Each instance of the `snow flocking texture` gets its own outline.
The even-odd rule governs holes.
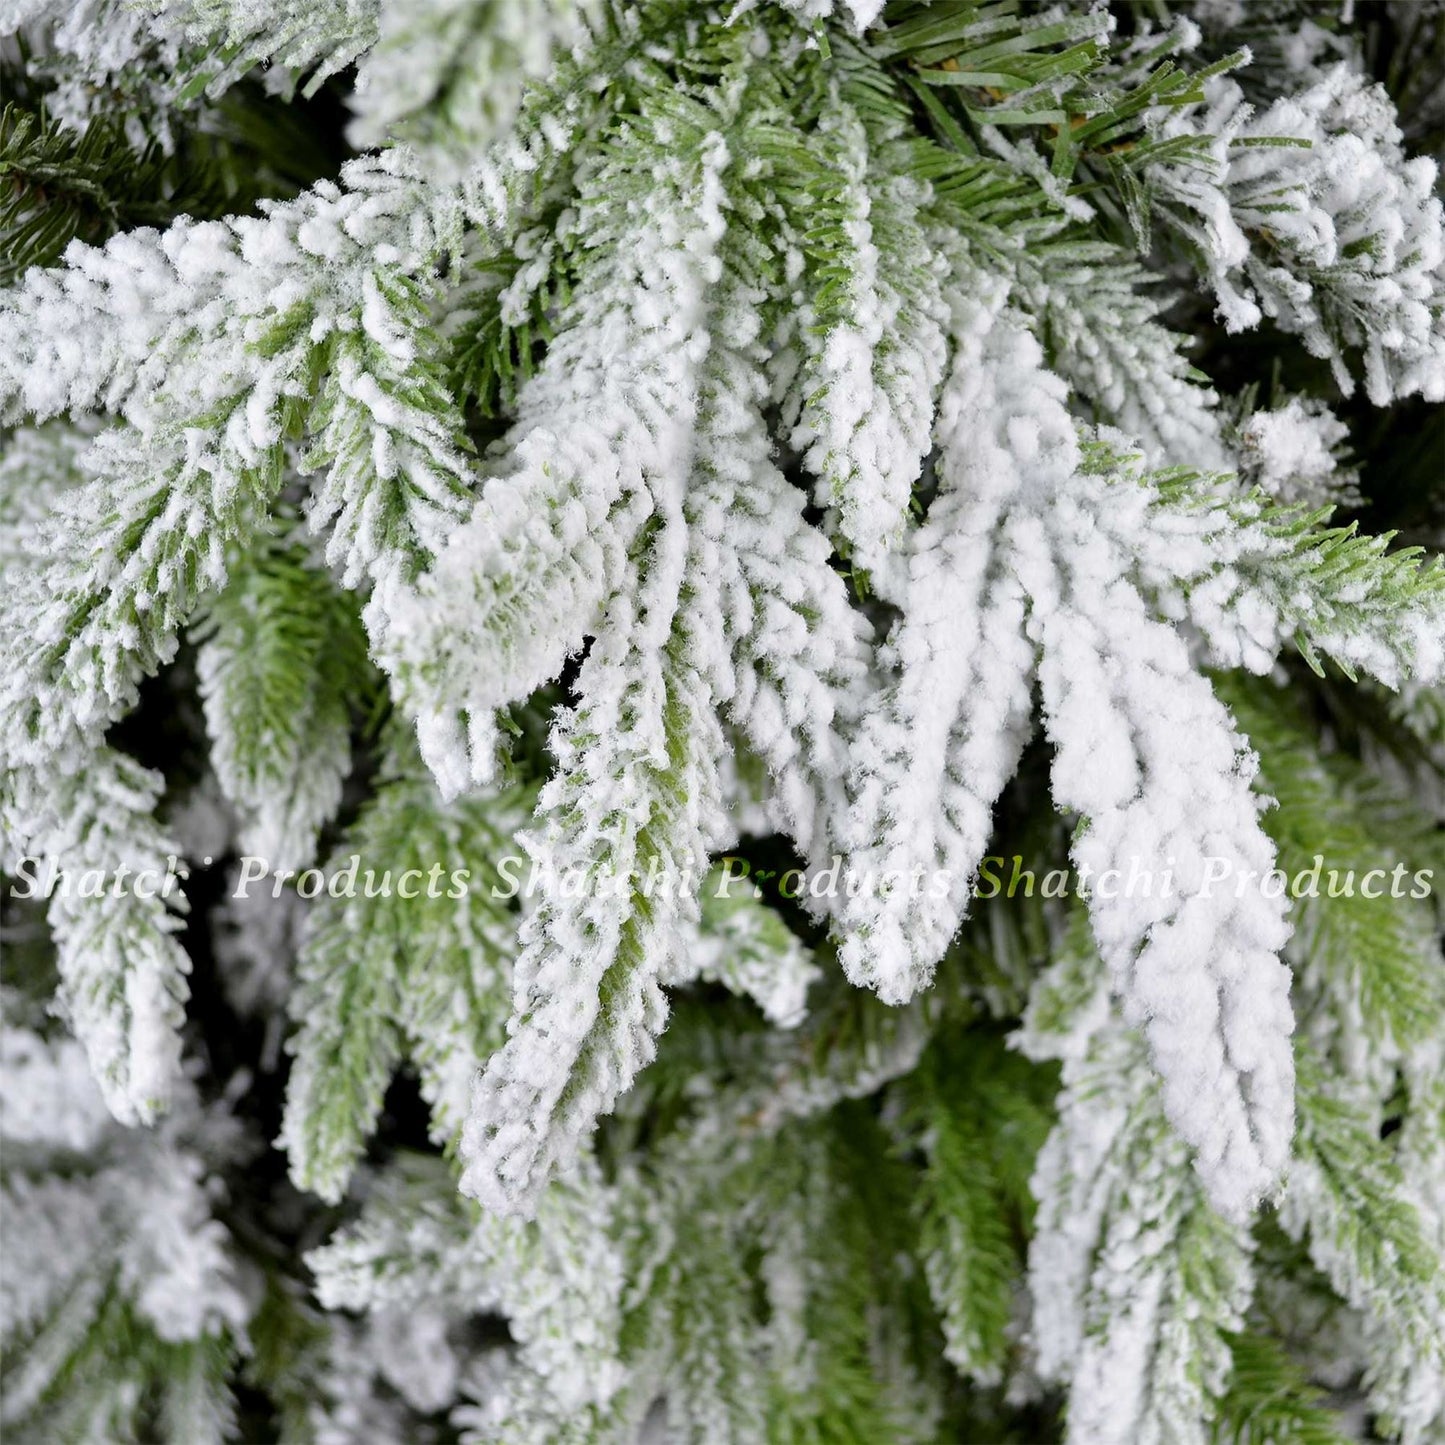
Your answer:
[[[1265,672],[1292,637],[1388,682],[1438,679],[1445,664],[1439,578],[1364,548],[1341,574],[1299,519],[1220,480],[1143,472],[1129,438],[1080,426],[1035,334],[1045,299],[1011,251],[946,227],[945,185],[873,166],[902,124],[847,83],[877,64],[838,31],[838,78],[817,85],[817,43],[760,6],[733,20],[711,92],[672,91],[645,14],[611,29],[559,5],[555,40],[520,50],[537,75],[604,45],[639,57],[632,91],[541,83],[488,121],[504,133],[460,177],[403,147],[350,163],[339,180],[254,217],[135,232],[68,255],[0,299],[0,416],[17,425],[63,414],[110,416],[20,563],[0,631],[7,851],[166,854],[150,820],[152,784],[106,753],[101,739],[231,573],[297,470],[315,478],[305,510],[342,582],[365,592],[368,639],[445,798],[492,784],[500,737],[494,720],[587,652],[527,845],[538,857],[629,868],[704,859],[728,837],[720,772],[732,729],[769,768],[773,813],[810,862],[877,879],[944,867],[947,895],[918,901],[886,883],[820,906],[850,979],[901,1005],[925,986],[963,916],[996,801],[1030,732],[1036,685],[1059,807],[1080,817],[1074,859],[1097,873],[1169,859],[1181,897],[1092,899],[1093,928],[1124,1017],[1146,1037],[1167,1112],[1217,1209],[1237,1219],[1274,1186],[1290,1153],[1292,1084],[1285,908],[1259,887],[1274,858],[1259,819],[1250,749],[1196,667],[1201,657]],[[1150,125],[1157,140],[1203,136],[1210,166],[1153,174],[1160,206],[1235,327],[1270,316],[1346,378],[1359,354],[1370,398],[1443,394],[1441,212],[1426,162],[1405,158],[1386,100],[1333,71],[1293,100],[1252,112],[1226,83]],[[498,1211],[528,1211],[651,1057],[694,922],[689,905],[557,897],[524,924],[508,1040],[478,1074],[463,1135],[464,1187]],[[175,1082],[185,966],[165,907],[132,908],[96,933],[70,924],[75,901],[56,905],[65,1009],[118,1116],[151,1119]],[[569,293],[499,448],[477,456],[441,359],[442,258],[513,258],[540,224],[572,244]],[[842,202],[826,297],[800,175],[815,143],[853,157]],[[1138,418],[1128,352],[1101,348],[1070,379]],[[770,428],[782,413],[826,515],[816,524],[775,458]],[[1255,426],[1267,471],[1306,446],[1294,419]],[[376,82],[363,95],[363,138],[408,108]],[[876,626],[834,562],[841,554],[895,611]],[[345,763],[282,836],[303,854]],[[227,659],[213,635],[202,676],[219,731]],[[241,804],[264,788],[221,747],[217,767]],[[1260,259],[1261,195],[1289,197],[1266,259]],[[1203,892],[1206,859],[1224,856],[1247,886]],[[790,139],[762,157],[745,142],[761,114]],[[296,65],[332,65],[346,48],[321,39]],[[1158,427],[1150,461],[1184,462]],[[68,780],[43,802],[35,780],[53,769]],[[809,23],[829,20],[834,6],[788,5]],[[853,5],[842,21],[867,27],[878,7]],[[522,266],[507,306],[530,303]],[[831,329],[798,330],[799,304]],[[1277,135],[1309,145],[1238,146]]]

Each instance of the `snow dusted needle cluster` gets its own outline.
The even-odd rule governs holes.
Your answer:
[[[1345,1439],[1321,1386],[1380,1438],[1425,1445],[1445,1432],[1445,1294],[1438,799],[1445,796],[1445,569],[1436,553],[1445,378],[1445,218],[1431,146],[1444,130],[1445,9],[1300,0],[1086,4],[616,0],[0,0],[0,468],[0,830],[5,1208],[32,1259],[3,1288],[0,1421],[26,1439],[593,1442],[1060,1438],[1074,1444]]]

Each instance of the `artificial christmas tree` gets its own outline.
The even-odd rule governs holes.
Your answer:
[[[1293,1441],[1445,1439],[1445,980],[1440,948],[1444,755],[1445,227],[1431,152],[1445,139],[1445,8],[1437,3],[903,3],[470,0],[11,0],[0,5],[0,426],[0,864],[5,868],[3,1404],[6,1430],[35,1441]]]

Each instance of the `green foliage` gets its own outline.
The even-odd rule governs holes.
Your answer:
[[[93,120],[79,136],[45,117],[8,104],[0,114],[0,284],[11,285],[28,266],[53,264],[74,238],[94,245],[123,227],[161,222],[179,209],[190,209],[186,196],[173,208],[159,193],[167,162],[157,149],[137,159],[125,135],[104,120]]]
[[[216,1445],[234,1437],[234,1404],[229,1381],[238,1359],[235,1341],[222,1337],[175,1343],[160,1338],[153,1327],[138,1317],[119,1288],[95,1290],[83,1283],[33,1337],[11,1342],[11,1356],[25,1366],[0,1377],[6,1402],[0,1417],[5,1420],[7,1438],[25,1445],[88,1445],[96,1440],[125,1441],[153,1438]],[[53,1372],[46,1376],[37,1372],[42,1361]]]
[[[900,1124],[928,1161],[912,1202],[921,1227],[917,1244],[944,1328],[948,1358],[960,1372],[984,1385],[999,1384],[1009,1348],[1008,1332],[1023,1271],[1021,1245],[1030,1230],[1035,1203],[1028,1187],[1036,1155],[1051,1127],[1052,1071],[1034,1066],[991,1033],[970,1029],[933,1044],[915,1072],[897,1088],[903,1104]]]
[[[95,728],[96,693],[101,711],[121,711],[134,702],[140,678],[174,657],[177,632],[221,578],[228,548],[254,532],[257,507],[281,487],[283,450],[275,444],[251,462],[232,457],[236,470],[187,448],[185,427],[170,427],[148,445],[117,430],[102,434],[91,453],[91,479],[59,497],[47,517],[17,589],[63,599],[64,621],[56,633],[24,634],[16,640],[36,674],[55,678],[59,686],[47,697],[36,695],[23,704],[23,733],[32,745],[69,737],[76,726]],[[197,421],[224,426],[236,408],[234,400]],[[101,494],[109,505],[96,507]]]
[[[1312,1385],[1297,1362],[1288,1355],[1278,1341],[1259,1333],[1242,1333],[1229,1340],[1232,1362],[1229,1388],[1220,1403],[1212,1435],[1217,1445],[1341,1445],[1351,1439],[1338,1415],[1324,1404],[1324,1394]]]
[[[845,1110],[826,1123],[794,1126],[773,1137],[721,1151],[700,1136],[663,1152],[651,1177],[637,1182],[653,1196],[624,1237],[624,1251],[637,1251],[626,1273],[648,1284],[623,1319],[623,1344],[670,1394],[669,1415],[678,1439],[703,1441],[751,1437],[792,1442],[918,1439],[912,1416],[927,1416],[926,1385],[906,1375],[907,1322],[918,1281],[907,1263],[906,1212],[889,1212],[902,1202],[886,1139],[863,1111]],[[667,1252],[658,1257],[657,1240],[667,1240]]]
[[[1065,186],[1078,178],[1082,193],[1096,200],[1102,182],[1112,183],[1142,252],[1149,251],[1150,227],[1143,168],[1156,164],[1188,164],[1206,147],[1202,138],[1146,139],[1140,134],[1149,113],[1201,102],[1207,81],[1244,63],[1242,51],[1198,69],[1178,62],[1179,39],[1168,33],[1114,61],[1107,48],[1108,21],[1104,11],[1032,15],[1012,0],[982,5],[974,0],[950,0],[941,4],[893,6],[880,45],[883,54],[907,62],[921,84],[944,91],[958,121],[975,131],[986,125],[1041,129],[1050,177]]]
[[[1443,303],[1425,166],[1405,157],[1441,134],[1442,7],[1263,0],[1220,25],[1220,4],[1006,0],[569,3],[565,0],[92,0],[73,36],[67,5],[22,2],[27,34],[0,40],[0,417],[0,855],[107,872],[190,854],[189,897],[70,897],[4,908],[0,1102],[6,1235],[0,1421],[18,1441],[585,1445],[886,1445],[954,1440],[1110,1445],[1337,1445],[1367,1407],[1372,1433],[1422,1445],[1445,1427],[1444,978],[1435,899],[1366,896],[1363,878],[1445,868],[1438,815],[1445,703],[1411,678],[1445,668],[1445,566],[1431,556]],[[1150,799],[1213,690],[1232,712],[1219,767],[1253,828],[1248,742],[1281,870],[1353,873],[1355,890],[1293,899],[1283,956],[1291,967],[1298,1124],[1286,1181],[1254,1222],[1214,1212],[1205,1179],[1262,1131],[1175,1133],[1149,1053],[1112,998],[1100,947],[1128,934],[1116,974],[1151,950],[1159,987],[1128,1017],[1183,1056],[1201,1019],[1246,1093],[1272,1066],[1195,914],[1148,925],[1040,897],[986,899],[928,961],[934,985],[894,1008],[854,984],[835,909],[778,881],[852,846],[867,787],[900,809],[910,764],[949,730],[948,779],[1023,756],[988,843],[988,800],[923,797],[929,826],[980,804],[979,841],[1043,874],[1111,820],[1057,816],[1043,775],[1074,740],[1029,738],[1036,676],[1054,714],[1099,727],[1076,772],[1118,781],[1135,847],[1195,845],[1188,770]],[[1346,422],[1370,510],[1343,518],[1241,486],[1229,472],[1260,398],[1296,395]],[[1017,602],[1020,714],[986,737],[1007,628],[938,587],[931,650],[909,631],[914,596],[977,563],[981,597]],[[959,694],[956,724],[924,694],[886,749],[856,748],[875,698],[913,666]],[[998,478],[949,474],[952,428],[1018,468],[1018,504],[980,522],[971,508]],[[622,880],[615,898],[511,897],[532,860]],[[1038,667],[1051,607],[1109,573],[1098,608]],[[237,1003],[236,953],[262,969],[290,1024]],[[654,896],[634,884],[650,865],[700,868],[699,896]],[[36,1082],[51,997],[80,1041]],[[1351,400],[1343,353],[1364,351],[1375,417]],[[1166,640],[1199,708],[1166,707]],[[1253,307],[1304,346],[1234,335]],[[719,896],[718,850],[754,865],[748,884]],[[1275,1112],[1277,1182],[1289,1129],[1287,1066]],[[982,303],[1008,345],[969,349]],[[207,756],[224,806],[186,785]],[[1057,497],[1037,457],[1070,454]],[[1274,1043],[1290,1062],[1282,982]]]
[[[364,635],[352,604],[309,557],[304,543],[284,534],[261,542],[231,563],[228,581],[192,632],[200,646],[198,673],[212,745],[212,763],[227,798],[243,817],[242,851],[266,859],[273,868],[299,869],[313,860],[318,834],[336,812],[351,763],[350,740],[353,715],[371,690]]]
[[[958,91],[963,113],[979,124],[1063,126],[1068,122],[1065,96],[1079,73],[1094,69],[1102,53],[1101,40],[1108,26],[1099,14],[1070,15],[1057,18],[1022,16],[1016,4],[982,5],[966,0],[962,3],[894,7],[880,44],[884,54],[908,60],[924,84]],[[983,104],[985,96],[997,103]]]
[[[81,1049],[70,1039],[50,1040],[19,1022],[9,1008],[0,1037],[3,1155],[0,1161],[0,1210],[5,1220],[6,1286],[0,1301],[0,1421],[7,1437],[36,1444],[157,1439],[216,1445],[235,1436],[233,1378],[244,1343],[248,1307],[239,1288],[229,1233],[215,1214],[221,1191],[206,1174],[240,1157],[223,1107],[205,1111],[188,1092],[161,1128],[134,1141],[110,1119],[95,1087],[73,1069]],[[12,1282],[16,1261],[43,1259],[50,1268],[23,1285]]]
[[[1299,1127],[1291,1179],[1283,1205],[1283,1223],[1297,1233],[1307,1229],[1311,1256],[1342,1298],[1386,1323],[1398,1344],[1437,1364],[1445,1351],[1445,1262],[1428,1234],[1388,1142],[1380,1138],[1377,1124],[1346,1090],[1328,1082],[1320,1064],[1306,1056],[1300,1060]]]
[[[1428,898],[1415,898],[1417,870],[1440,877],[1441,845],[1434,822],[1348,755],[1329,751],[1305,717],[1296,695],[1268,681],[1222,678],[1220,689],[1261,755],[1260,788],[1277,803],[1264,820],[1279,850],[1279,867],[1290,880],[1308,880],[1317,861],[1323,865],[1318,886],[1301,885],[1291,913],[1296,932],[1291,947],[1306,980],[1337,992],[1330,1014],[1338,1027],[1358,1017],[1377,1046],[1407,1051],[1437,1036],[1445,1025],[1445,980],[1436,911]],[[1353,875],[1347,892],[1343,873]]]
[[[252,1352],[244,1362],[243,1379],[253,1389],[262,1393],[273,1410],[278,1445],[308,1445],[315,1438],[314,1421],[317,1376],[323,1364],[330,1331],[320,1311],[309,1302],[299,1284],[274,1271],[265,1278],[263,1293],[251,1326]]]
[[[452,1144],[464,1115],[473,1070],[499,1046],[509,991],[507,965],[515,950],[516,919],[499,868],[533,803],[529,789],[442,804],[402,740],[394,736],[373,797],[343,837],[324,872],[325,891],[315,898],[298,959],[292,1014],[297,1024],[283,1133],[296,1183],[332,1201],[339,1199],[377,1121],[386,1089],[403,1056],[413,1060],[432,1111],[433,1137]]]

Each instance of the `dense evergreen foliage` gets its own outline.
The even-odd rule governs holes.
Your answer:
[[[1439,0],[637,0],[0,0],[0,1229],[0,1424],[15,1441],[476,1442],[1224,1442],[1445,1441],[1445,400],[1445,5]]]

